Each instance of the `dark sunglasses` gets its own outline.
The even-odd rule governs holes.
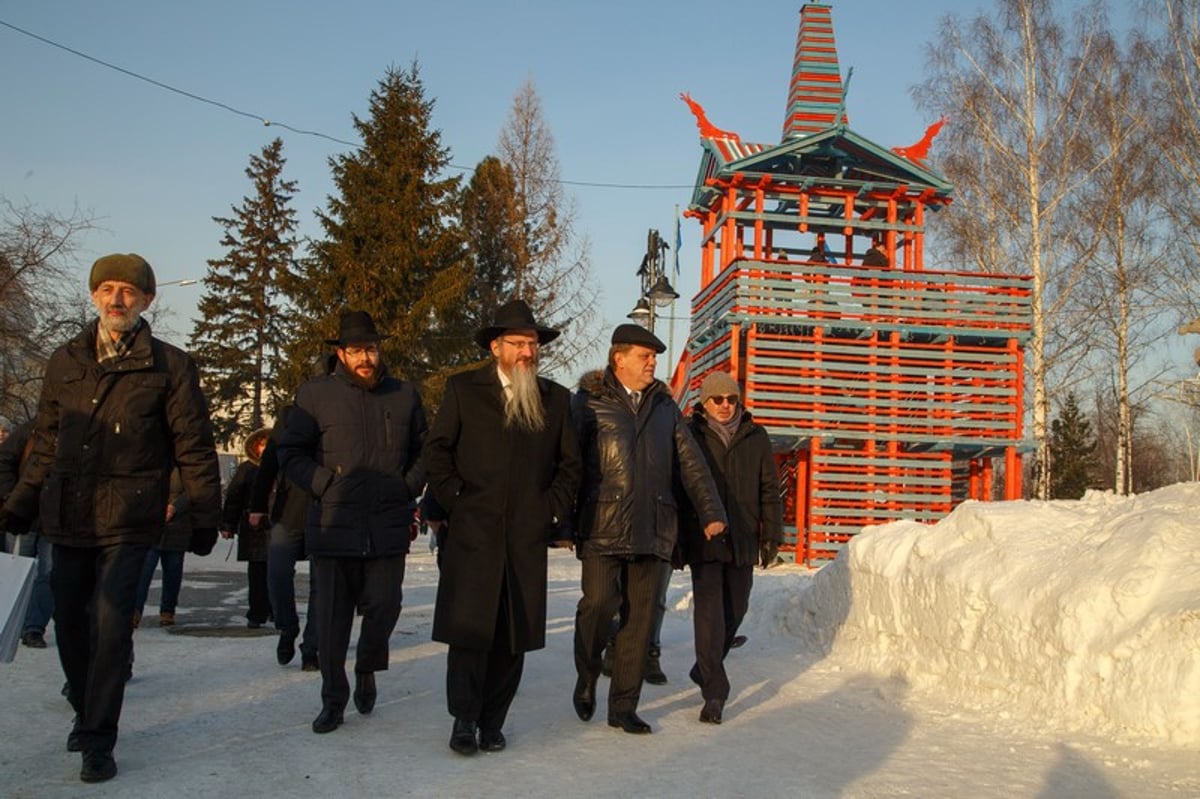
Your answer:
[[[713,402],[714,405],[720,406],[726,404],[735,405],[738,401],[738,395],[716,395],[709,398],[709,401]]]

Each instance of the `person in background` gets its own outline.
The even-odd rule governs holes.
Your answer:
[[[403,576],[417,500],[425,483],[420,453],[428,429],[421,399],[414,384],[388,375],[379,345],[386,337],[379,333],[371,316],[363,311],[345,311],[340,317],[338,337],[325,342],[336,347],[338,363],[332,375],[309,380],[300,387],[277,452],[284,475],[312,497],[305,533],[311,576],[317,583],[315,613],[319,643],[318,660],[322,677],[322,709],[312,724],[313,733],[326,734],[339,728],[350,693],[345,664],[356,609],[361,611],[362,621],[356,650],[354,704],[360,715],[372,713],[377,697],[375,672],[388,669],[390,637],[401,612]]]
[[[247,627],[253,629],[262,628],[272,617],[267,577],[268,531],[262,523],[255,525],[249,521],[251,489],[258,471],[260,460],[271,431],[262,427],[250,434],[244,442],[244,451],[247,459],[239,464],[227,487],[222,513],[221,536],[227,539],[237,536],[237,559],[247,563],[248,593]]]
[[[521,680],[525,653],[545,647],[548,546],[570,546],[570,539],[558,537],[570,515],[578,490],[581,466],[567,389],[537,374],[540,347],[558,337],[558,331],[539,325],[525,301],[513,300],[498,308],[493,324],[478,331],[475,341],[492,356],[482,367],[450,377],[425,447],[426,473],[434,502],[424,506],[440,519],[429,519],[432,525],[445,524],[432,638],[449,645],[447,660],[447,706],[454,719],[449,747],[462,755],[506,748],[502,727]]]
[[[862,266],[879,267],[886,268],[891,265],[885,250],[882,237],[877,237],[872,240],[871,246],[865,254],[862,261]]]
[[[157,285],[152,268],[143,257],[132,253],[105,255],[93,264],[87,284],[99,319],[50,355],[44,376],[28,466],[0,510],[0,528],[24,533],[36,516],[54,549],[51,583],[54,596],[55,637],[75,718],[66,749],[82,753],[81,781],[106,782],[117,774],[114,751],[124,697],[125,675],[132,651],[134,603],[147,549],[160,540],[167,512],[171,464],[177,464],[193,510],[193,542],[215,540],[221,497],[219,466],[207,407],[194,361],[183,351],[154,337],[142,316],[153,300]]]
[[[52,543],[38,532],[40,526],[34,520],[28,533],[22,536],[7,535],[7,551],[18,555],[36,558],[36,568],[31,599],[23,622],[20,640],[22,645],[33,648],[46,648],[45,632],[54,610],[54,600],[50,582],[52,563]],[[33,444],[33,422],[26,422],[11,429],[0,443],[0,505],[16,485],[25,467]]]
[[[682,551],[691,572],[693,591],[693,619],[696,660],[689,674],[701,688],[704,702],[699,721],[719,725],[731,689],[724,663],[748,608],[755,562],[760,562],[764,568],[774,564],[782,538],[782,504],[775,460],[768,434],[741,404],[739,384],[726,372],[711,372],[702,382],[698,402],[688,423],[714,478],[729,521],[725,535],[706,537],[695,513],[684,513]]]
[[[315,582],[310,575],[306,611],[302,638],[295,589],[296,564],[307,557],[304,538],[304,530],[311,499],[307,492],[287,479],[279,469],[278,447],[287,425],[287,418],[294,408],[289,405],[282,409],[266,445],[251,491],[249,522],[254,527],[269,526],[267,564],[267,577],[270,602],[279,636],[276,648],[276,659],[280,666],[290,664],[294,658],[298,637],[302,671],[319,671],[317,629],[313,622],[315,605]],[[316,376],[332,373],[337,358],[330,355],[328,367],[320,370]]]
[[[826,242],[826,236],[824,232],[818,232],[816,235],[816,242],[809,254],[809,261],[816,263],[827,263],[830,261],[828,248]]]
[[[191,539],[192,527],[187,494],[183,489],[182,480],[177,469],[172,471],[170,490],[171,498],[167,506],[165,527],[160,541],[148,550],[139,583],[133,625],[138,628],[142,619],[145,605],[154,574],[161,561],[162,575],[159,605],[159,626],[166,627],[175,625],[175,614],[182,583],[185,554]]]
[[[595,687],[601,668],[601,652],[613,617],[622,603],[628,606],[627,621],[616,637],[608,705],[608,724],[629,733],[646,734],[653,729],[636,714],[658,594],[664,570],[670,570],[678,533],[676,486],[681,486],[702,515],[707,537],[717,536],[725,527],[725,515],[707,465],[666,385],[654,377],[657,355],[667,348],[654,334],[633,324],[619,325],[612,335],[608,366],[599,395],[588,396],[576,420],[584,469],[576,526],[577,552],[582,561],[582,597],[577,606],[574,643],[577,678],[572,700],[579,719],[590,721],[596,706]]]

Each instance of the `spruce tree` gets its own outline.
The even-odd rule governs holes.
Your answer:
[[[433,398],[445,375],[478,358],[479,352],[462,329],[462,308],[469,277],[462,236],[457,224],[461,191],[459,176],[442,177],[451,155],[442,145],[440,132],[430,127],[434,102],[426,99],[416,63],[406,70],[389,69],[369,98],[369,117],[352,119],[363,145],[356,151],[329,160],[337,192],[317,214],[325,237],[313,243],[309,257],[305,259],[295,299],[302,313],[290,364],[297,383],[325,347],[323,341],[336,335],[339,314],[346,309],[367,310],[386,339],[380,346],[391,373],[425,383],[425,397]]]
[[[463,196],[462,209],[462,228],[467,240],[471,278],[466,307],[465,326],[475,330],[490,324],[498,307],[516,295],[516,282],[524,240],[523,220],[518,210],[515,179],[509,167],[494,156],[489,156],[478,164]]]
[[[1096,486],[1097,464],[1096,454],[1097,440],[1090,423],[1079,407],[1074,392],[1068,394],[1060,415],[1051,423],[1050,448],[1050,457],[1053,467],[1051,485],[1051,498],[1077,499],[1082,497],[1086,490]]]
[[[285,297],[295,281],[292,266],[297,244],[294,234],[298,223],[290,202],[296,191],[296,182],[283,179],[282,141],[277,138],[251,158],[246,171],[254,190],[229,217],[212,217],[224,231],[221,241],[225,256],[208,261],[204,293],[198,307],[201,317],[193,330],[190,346],[201,372],[218,440],[228,445],[269,423],[285,395],[279,382],[285,343],[292,332],[292,317]]]

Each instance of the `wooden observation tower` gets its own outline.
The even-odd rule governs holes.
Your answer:
[[[829,558],[862,526],[903,518],[935,522],[966,498],[990,500],[998,484],[1006,500],[1021,497],[1021,453],[1032,447],[1023,437],[1023,347],[1030,330],[1030,279],[924,268],[925,217],[951,202],[952,185],[924,162],[939,121],[916,146],[888,149],[850,130],[829,5],[814,2],[803,6],[781,143],[755,145],[709,123],[700,105],[684,95],[700,126],[702,157],[687,215],[702,224],[701,289],[693,300],[689,343],[672,379],[677,398],[686,408],[696,401],[701,380],[714,369],[730,372],[741,385],[746,406],[772,436],[783,479],[790,546],[799,562]]]

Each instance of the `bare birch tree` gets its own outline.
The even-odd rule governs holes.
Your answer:
[[[1086,66],[1093,88],[1082,111],[1091,121],[1086,138],[1091,150],[1086,161],[1101,164],[1070,203],[1077,231],[1087,231],[1081,249],[1096,244],[1086,261],[1087,279],[1081,283],[1075,301],[1083,318],[1092,323],[1077,329],[1090,331],[1088,353],[1094,372],[1108,384],[1113,407],[1112,485],[1118,494],[1134,491],[1135,404],[1144,407],[1150,390],[1168,367],[1151,365],[1153,351],[1174,328],[1162,312],[1174,261],[1159,208],[1166,180],[1165,161],[1155,143],[1155,128],[1162,115],[1145,103],[1152,85],[1153,61],[1141,35],[1130,36],[1132,44],[1124,48],[1110,32],[1099,35]]]
[[[513,99],[510,114],[499,136],[498,157],[509,169],[515,185],[517,215],[524,232],[513,266],[514,295],[527,301],[540,321],[564,332],[547,354],[546,365],[551,370],[564,368],[595,344],[599,294],[591,274],[590,242],[575,230],[576,212],[574,201],[564,190],[553,137],[545,121],[540,100],[532,80],[527,80]]]
[[[979,15],[967,24],[952,16],[942,20],[936,45],[929,46],[927,79],[914,92],[918,105],[935,116],[946,115],[951,119],[939,144],[938,165],[955,184],[956,202],[937,224],[947,238],[946,255],[987,273],[1024,273],[1032,276],[1032,335],[1027,347],[1027,366],[1033,389],[1032,428],[1038,446],[1035,494],[1048,497],[1051,466],[1047,443],[1053,368],[1067,359],[1079,342],[1071,336],[1059,337],[1072,295],[1083,273],[1079,238],[1064,234],[1071,226],[1066,201],[1097,165],[1084,162],[1088,118],[1079,114],[1091,89],[1085,67],[1094,46],[1096,6],[1079,11],[1070,31],[1062,24],[1054,0],[998,0],[994,15]]]

